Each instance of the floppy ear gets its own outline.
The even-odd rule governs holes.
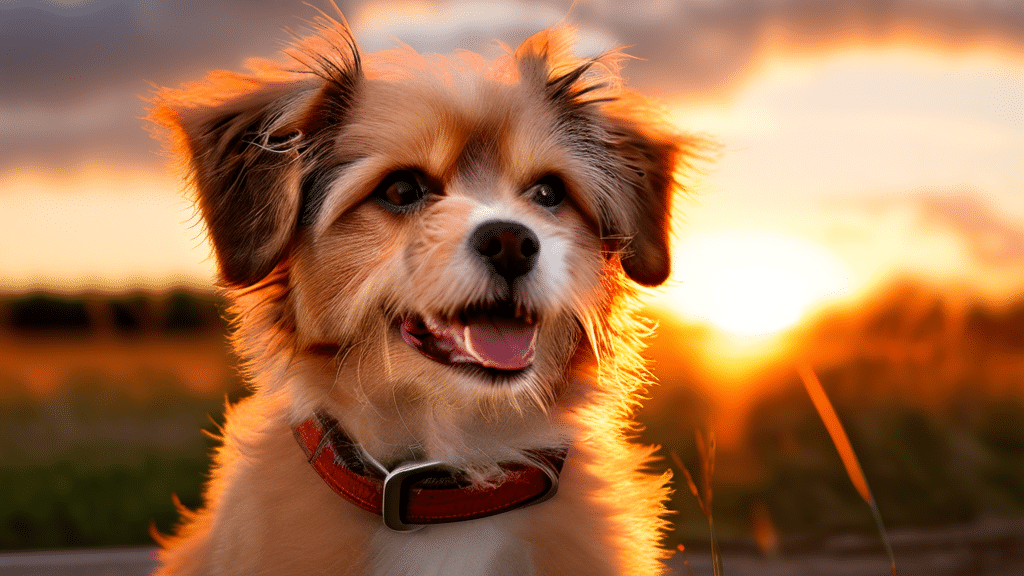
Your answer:
[[[344,121],[352,106],[362,75],[360,54],[349,27],[322,12],[312,22],[315,34],[293,44],[284,51],[299,65],[286,68],[266,60],[250,60],[252,74],[212,71],[204,81],[176,89],[161,89],[154,95],[148,120],[169,134],[169,148],[184,164],[196,190],[196,203],[207,227],[219,265],[221,282],[236,288],[254,284],[269,274],[283,257],[301,221],[308,222],[323,190],[317,161],[326,158],[332,139],[323,132]]]
[[[173,99],[165,98],[152,113],[177,132],[180,140],[177,153],[184,156],[195,187],[197,205],[206,224],[220,268],[221,281],[235,287],[253,284],[268,274],[281,257],[295,229],[300,205],[300,177],[299,146],[303,136],[300,127],[302,103],[295,103],[298,87],[290,83],[261,84],[249,81],[250,91],[231,95],[220,101],[196,103],[198,90],[176,94]],[[236,88],[246,78],[234,77]],[[230,77],[221,75],[218,84]]]
[[[196,203],[206,224],[218,262],[222,283],[235,288],[254,284],[271,272],[284,255],[308,206],[317,199],[303,198],[304,181],[316,180],[316,158],[331,141],[320,132],[341,121],[350,104],[360,73],[358,56],[331,58],[303,52],[301,45],[296,53],[299,60],[305,53],[311,74],[286,74],[268,64],[252,75],[212,72],[205,81],[178,90],[165,89],[157,93],[148,119],[170,131],[172,152],[183,160],[196,191]],[[353,42],[350,54],[356,54]]]
[[[558,111],[558,122],[584,156],[598,168],[594,180],[600,190],[595,212],[602,234],[619,254],[622,267],[628,277],[642,285],[655,286],[664,282],[670,274],[669,233],[671,203],[676,186],[674,173],[686,143],[657,123],[662,117],[644,98],[624,88],[618,72],[618,62],[623,56],[614,51],[591,60],[572,57],[575,28],[564,26],[538,32],[525,41],[515,52],[522,83],[544,86],[545,95]]]
[[[609,137],[608,144],[622,164],[622,178],[629,194],[632,206],[624,221],[608,223],[612,237],[621,237],[621,264],[628,277],[645,286],[661,285],[671,273],[670,243],[669,234],[672,200],[676,185],[674,174],[680,149],[674,141],[646,134],[636,126],[620,119],[607,119],[606,127]]]

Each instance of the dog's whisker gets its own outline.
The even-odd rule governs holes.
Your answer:
[[[418,436],[406,421],[402,409],[402,403],[399,402],[397,395],[397,388],[393,387],[391,389],[392,402],[395,412],[406,434],[405,438],[415,438]],[[415,453],[423,448],[421,441],[415,441],[410,445],[409,450],[411,453]]]
[[[336,366],[335,371],[335,375],[331,383],[331,389],[328,390],[328,396],[337,387],[340,381],[343,368],[346,361],[355,346],[355,345],[344,348],[344,354],[340,348],[333,358]]]
[[[385,373],[389,380],[393,380],[395,375],[392,363],[392,353],[390,340],[388,337],[388,325],[382,324],[377,334],[379,343],[378,347],[381,351],[381,355]]]

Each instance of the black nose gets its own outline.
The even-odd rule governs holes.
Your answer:
[[[540,246],[537,236],[528,228],[520,224],[507,221],[493,220],[485,222],[478,226],[469,239],[469,246],[481,259],[488,266],[498,275],[505,279],[510,288],[515,278],[529,273],[535,265]]]

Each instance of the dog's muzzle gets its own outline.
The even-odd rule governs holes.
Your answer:
[[[491,220],[478,225],[468,240],[468,248],[482,263],[492,278],[495,302],[470,306],[458,314],[448,317],[426,314],[408,314],[402,318],[399,330],[404,341],[429,359],[448,365],[473,365],[499,372],[516,372],[526,369],[533,363],[538,329],[535,314],[517,304],[517,284],[535,268],[541,248],[539,240],[534,232],[522,224],[503,220]]]

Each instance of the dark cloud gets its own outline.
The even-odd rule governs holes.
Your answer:
[[[57,10],[50,4],[35,3],[31,6],[0,4],[0,106],[29,104],[52,107],[71,107],[99,92],[145,87],[145,82],[175,83],[200,71],[218,67],[236,67],[248,55],[273,53],[283,35],[282,26],[299,22],[293,15],[310,10],[297,2],[256,2],[234,7],[230,2],[210,2],[200,4],[176,2],[154,3],[136,2],[81,3],[94,9]]]
[[[148,94],[154,85],[175,85],[202,77],[209,69],[239,68],[247,57],[273,55],[287,36],[284,27],[303,25],[299,17],[313,12],[299,0],[288,2],[262,1],[211,1],[203,3],[163,2],[114,2],[98,0],[91,2],[17,2],[0,4],[0,150],[0,171],[17,166],[60,169],[82,160],[116,163],[130,162],[157,165],[164,161],[154,152],[159,148],[142,128],[146,105],[139,97]]]
[[[577,12],[605,22],[630,48],[630,53],[645,59],[643,76],[637,79],[653,90],[689,96],[716,98],[739,82],[772,50],[812,53],[848,46],[852,43],[881,45],[911,40],[928,42],[937,48],[962,51],[978,47],[992,47],[1024,54],[1024,4],[1014,0],[772,0],[692,0],[673,3],[657,19],[645,18],[628,3],[609,2],[597,4],[580,3]]]
[[[78,156],[123,158],[127,161],[157,161],[140,121],[145,106],[134,97],[149,92],[151,83],[168,86],[198,78],[213,68],[239,69],[246,56],[272,56],[286,37],[283,27],[303,28],[301,19],[315,15],[301,0],[209,0],[199,3],[164,0],[51,2],[6,1],[0,4],[0,150],[0,171],[26,163],[51,166],[74,161]],[[930,0],[691,0],[675,2],[620,2],[616,0],[580,0],[569,19],[588,30],[600,30],[645,60],[631,63],[628,72],[634,85],[645,91],[696,98],[718,96],[737,84],[770,47],[785,44],[813,52],[854,41],[885,43],[911,34],[953,48],[985,43],[1024,53],[1024,6],[1015,0]],[[410,42],[415,48],[431,51],[473,46],[492,37],[515,44],[528,33],[529,18],[511,22],[499,13],[489,22],[478,19],[469,25],[444,28],[451,38],[435,38],[421,30]],[[345,13],[354,14],[368,3],[355,0],[337,3]],[[569,0],[549,0],[544,4],[557,14],[568,12]],[[462,8],[447,6],[457,20]],[[376,10],[387,12],[387,3],[379,3]],[[327,0],[314,0],[313,4],[328,7]]]

